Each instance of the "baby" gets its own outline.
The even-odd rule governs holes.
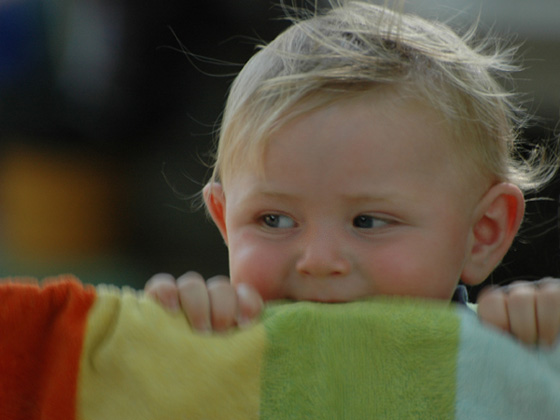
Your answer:
[[[524,214],[524,192],[538,189],[552,177],[557,162],[545,162],[543,157],[523,158],[519,155],[519,110],[493,75],[511,69],[507,54],[486,51],[486,46],[472,47],[469,36],[460,37],[445,25],[394,12],[372,4],[352,1],[294,24],[249,60],[234,82],[224,112],[213,175],[203,191],[205,206],[228,246],[231,282],[222,277],[205,282],[199,274],[190,272],[176,280],[162,273],[149,280],[146,291],[172,310],[182,308],[194,329],[221,331],[253,320],[262,310],[263,301],[282,299],[345,303],[378,295],[396,295],[450,301],[460,280],[467,285],[481,284],[501,261],[517,233]],[[560,285],[552,280],[536,287],[528,283],[484,293],[479,301],[478,316],[527,342],[552,344],[560,329]]]

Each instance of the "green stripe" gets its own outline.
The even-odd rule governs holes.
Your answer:
[[[324,304],[305,302],[278,305],[267,309],[265,316],[265,325],[269,342],[263,364],[261,398],[261,419],[364,419],[375,418],[398,419],[452,419],[454,415],[457,346],[459,342],[459,320],[453,308],[442,304],[431,304],[412,299],[378,298],[372,301],[343,304]]]

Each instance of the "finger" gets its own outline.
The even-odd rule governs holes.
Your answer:
[[[538,330],[538,336],[539,344],[543,344],[549,346],[553,346],[560,332],[560,281],[548,281],[541,282],[536,295],[536,311]]]
[[[151,277],[147,282],[144,290],[147,295],[152,297],[162,304],[163,306],[172,311],[178,311],[180,307],[178,288],[175,279],[172,275],[165,273],[160,273]]]
[[[237,324],[241,327],[249,325],[252,321],[260,315],[264,306],[262,298],[255,288],[249,285],[241,283],[236,286],[236,291],[238,299],[238,303]]]
[[[537,340],[538,332],[535,303],[536,305],[536,295],[534,286],[527,282],[515,282],[509,290],[507,296],[507,303],[510,326],[511,333],[524,343],[529,344],[535,344]]]
[[[493,287],[483,289],[478,298],[477,315],[484,323],[489,324],[502,330],[508,332],[510,331],[510,327],[505,294],[503,288],[497,288]]]
[[[210,302],[210,312],[212,328],[216,331],[224,331],[236,325],[237,311],[238,304],[235,290],[226,276],[216,276],[208,280],[208,291]]]
[[[179,293],[179,298],[181,306],[193,329],[202,332],[207,332],[211,331],[210,312],[210,304],[208,292],[206,285],[202,276],[195,272],[188,272],[177,279],[177,285]]]

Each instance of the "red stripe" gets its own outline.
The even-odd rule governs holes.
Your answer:
[[[66,276],[55,282],[50,282],[41,287],[36,284],[5,283],[0,285],[0,418],[13,420],[56,419],[72,420],[76,418],[76,401],[78,377],[83,340],[88,312],[96,297],[96,291],[92,286],[84,287],[72,276]]]

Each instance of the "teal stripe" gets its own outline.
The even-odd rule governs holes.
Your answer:
[[[458,356],[457,377],[458,384],[457,391],[456,416],[457,420],[497,420],[501,419],[516,420],[525,420],[532,419],[545,420],[560,419],[560,347],[553,352],[531,349],[518,343],[508,335],[482,326],[473,312],[464,310],[461,314],[461,342]]]
[[[323,304],[304,302],[280,305],[266,310],[265,321],[269,344],[263,361],[261,403],[261,419],[365,419],[374,418],[397,419],[453,419],[455,396],[454,390],[459,321],[453,309],[446,305],[429,305],[425,302],[392,298],[342,304]]]

